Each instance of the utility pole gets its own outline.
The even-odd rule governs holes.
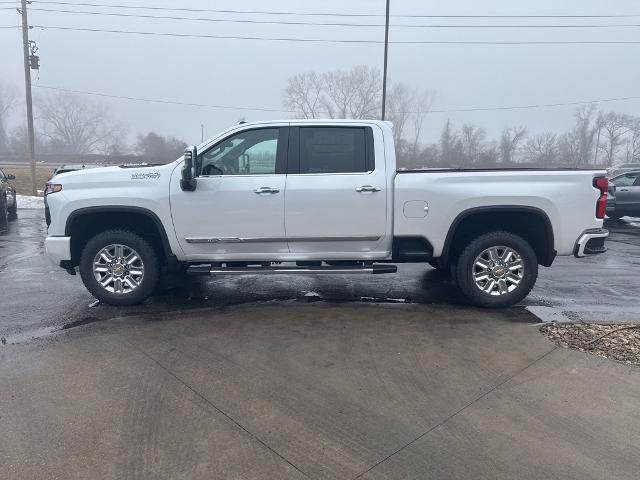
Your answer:
[[[21,11],[22,21],[23,51],[24,59],[25,87],[26,94],[27,116],[28,142],[28,147],[31,171],[32,196],[37,196],[36,179],[35,149],[33,114],[30,67],[31,68],[28,32],[27,9],[27,0],[21,0],[22,7]]]
[[[390,6],[390,0],[386,0],[386,16],[385,31],[384,54],[383,83],[382,102],[382,112],[381,119],[385,120],[386,107],[387,85],[387,75],[388,53],[389,26]]]

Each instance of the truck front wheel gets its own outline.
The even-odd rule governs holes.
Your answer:
[[[535,252],[528,242],[521,237],[509,232],[500,231],[483,234],[469,243],[459,256],[456,268],[456,275],[459,287],[467,298],[476,305],[483,307],[500,308],[514,305],[526,297],[534,286],[538,273],[538,264]]]
[[[97,234],[88,241],[82,252],[79,267],[81,277],[85,286],[93,296],[104,303],[121,306],[139,304],[151,295],[155,288],[159,277],[159,263],[156,253],[149,243],[137,234],[123,230],[109,230]]]

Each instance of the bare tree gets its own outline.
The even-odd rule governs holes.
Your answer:
[[[640,117],[634,117],[630,119],[629,126],[628,149],[628,156],[627,163],[633,163],[640,162]]]
[[[419,143],[425,118],[431,108],[435,97],[435,92],[428,90],[421,92],[416,92],[414,96],[413,106],[411,115],[412,121],[413,132],[412,155],[414,159],[417,157],[420,147]]]
[[[452,128],[450,119],[447,119],[440,138],[440,158],[442,163],[448,165],[452,163],[453,161],[455,145],[457,141],[457,135]]]
[[[413,94],[403,83],[392,84],[387,93],[388,119],[393,122],[393,133],[396,150],[396,156],[402,157],[403,144],[402,146],[406,126],[411,114],[410,111],[412,106]]]
[[[382,83],[380,71],[376,68],[360,65],[349,71],[340,71],[330,72],[324,75],[326,94],[323,98],[323,102],[330,118],[342,118],[367,119],[378,118],[381,107],[381,93]]]
[[[64,93],[40,98],[38,104],[38,120],[42,127],[42,134],[48,139],[55,150],[66,153],[81,154],[99,151],[103,152],[108,150],[108,146],[122,133],[122,128],[112,120],[108,110],[105,106],[90,101],[77,95]]]
[[[9,139],[7,133],[7,118],[9,113],[17,104],[17,92],[14,86],[2,83],[0,83],[0,152],[6,151],[8,148]]]
[[[310,72],[302,73],[289,78],[287,87],[285,90],[283,102],[287,109],[294,112],[301,117],[307,119],[314,119],[322,117],[322,98],[325,85],[323,76],[312,71]]]
[[[577,108],[574,115],[576,120],[576,124],[570,135],[569,139],[574,143],[573,147],[575,158],[575,165],[588,164],[591,162],[594,140],[596,134],[601,123],[600,115],[596,115],[596,106],[593,104]]]
[[[163,163],[167,163],[174,160],[182,155],[187,145],[185,142],[174,137],[164,137],[154,132],[151,132],[145,135],[138,135],[135,147],[137,152],[153,162]]]
[[[623,143],[623,138],[630,130],[630,125],[633,121],[629,116],[610,112],[602,116],[601,125],[604,141],[599,147],[604,151],[606,163],[608,167],[612,166],[614,161],[615,156],[619,148]]]
[[[522,126],[518,127],[510,127],[503,130],[500,140],[500,156],[502,163],[510,163],[514,161],[514,158],[520,144],[526,135],[526,127]]]
[[[544,132],[529,138],[523,149],[525,158],[528,161],[544,166],[553,164],[558,155],[558,140],[557,135],[551,132]]]
[[[285,108],[304,118],[339,118],[370,119],[379,118],[381,110],[382,82],[380,70],[361,64],[348,71],[341,70],[319,74],[312,71],[290,77],[283,95],[283,103]],[[400,83],[390,84],[387,97],[387,106],[388,118],[394,123],[394,137],[398,158],[411,154],[415,159],[419,150],[419,141],[425,116],[429,112],[434,96],[433,92],[428,91],[420,92]]]
[[[469,123],[462,125],[461,132],[461,137],[463,153],[465,163],[478,163],[482,149],[482,144],[485,140],[486,134],[485,130],[479,127]]]

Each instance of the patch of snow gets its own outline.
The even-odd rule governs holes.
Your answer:
[[[35,209],[44,208],[44,198],[35,196],[16,195],[18,209]]]

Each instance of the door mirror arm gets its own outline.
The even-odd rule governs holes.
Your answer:
[[[196,191],[197,181],[195,177],[194,161],[197,157],[197,149],[194,145],[186,149],[184,155],[184,164],[181,173],[181,177],[180,186],[183,191]]]

